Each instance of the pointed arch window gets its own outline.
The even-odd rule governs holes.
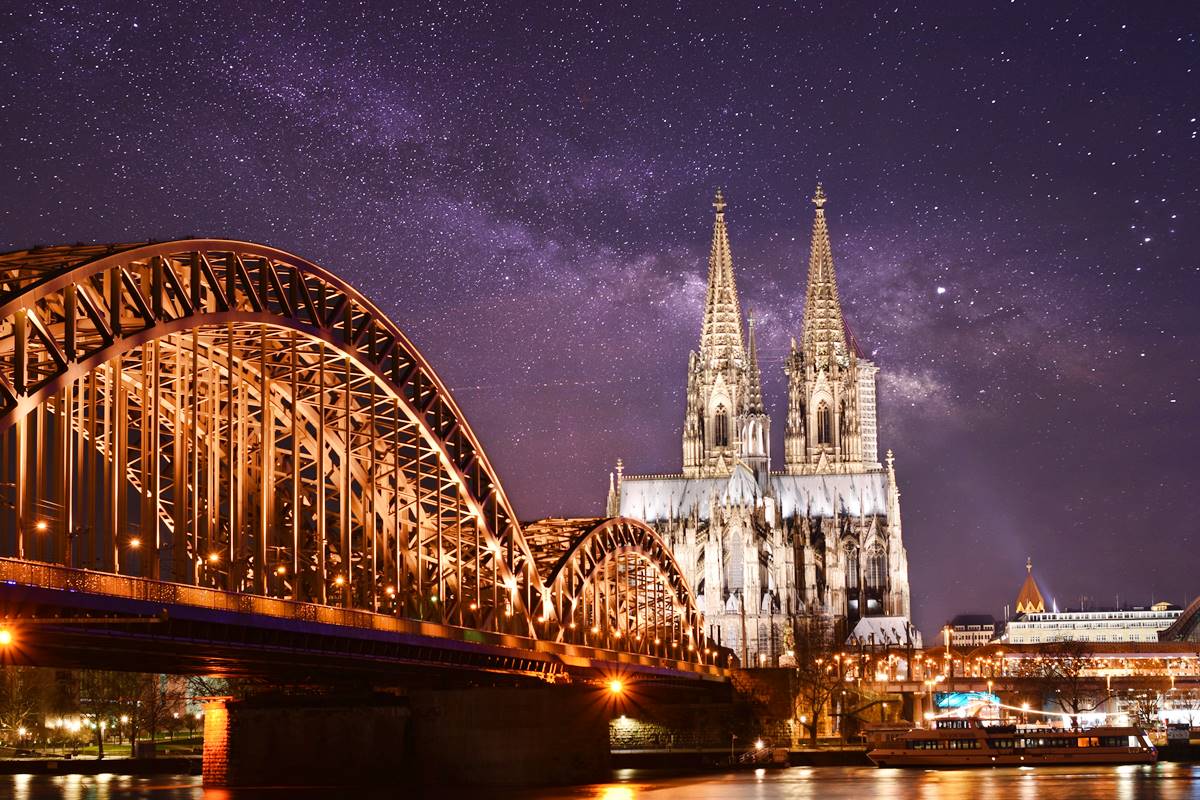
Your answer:
[[[846,588],[852,590],[857,590],[859,586],[859,553],[858,548],[851,544],[847,544],[844,549],[846,569]]]
[[[816,414],[817,444],[832,444],[830,410],[827,404],[822,400],[818,406]]]
[[[886,587],[887,565],[886,553],[880,544],[876,543],[868,550],[865,577],[868,589],[882,590]]]
[[[714,446],[719,447],[723,447],[728,446],[729,440],[729,420],[727,411],[723,405],[718,405],[714,418]]]

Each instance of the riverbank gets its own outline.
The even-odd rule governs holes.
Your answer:
[[[163,775],[178,774],[199,775],[201,771],[201,756],[170,756],[151,758],[124,758],[120,757],[100,759],[92,758],[32,758],[0,759],[0,775],[19,775],[23,774],[44,775],[92,775],[109,774],[132,775]]]
[[[664,769],[697,770],[728,769],[730,761],[730,750],[726,748],[679,750],[658,749],[654,750],[614,750],[611,756],[611,766],[615,769]],[[871,762],[867,759],[865,748],[847,748],[837,749],[810,749],[789,751],[789,766],[870,766]]]

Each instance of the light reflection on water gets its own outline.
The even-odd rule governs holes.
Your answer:
[[[1075,800],[1181,800],[1200,797],[1200,765],[1165,763],[1152,766],[1064,767],[934,771],[861,768],[794,768],[783,770],[759,770],[718,775],[666,777],[632,770],[616,771],[613,783],[560,789],[498,791],[429,789],[422,793],[398,782],[395,788],[370,790],[329,787],[238,790],[202,789],[196,776],[0,776],[0,797],[16,800],[116,800],[124,798],[153,798],[161,800],[304,800],[311,798],[352,797],[364,800],[386,800],[424,796],[450,800],[486,797],[502,800],[743,800],[775,798],[794,800],[1038,800],[1064,798]]]

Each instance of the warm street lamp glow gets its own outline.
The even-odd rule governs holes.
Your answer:
[[[754,744],[756,750],[762,750],[764,747],[764,743],[762,739],[757,739]]]
[[[219,553],[214,551],[209,554],[208,559],[209,562],[215,564],[219,562],[221,557]]]
[[[35,529],[40,532],[48,530],[49,524],[44,520],[38,520],[35,525]]]
[[[279,565],[275,571],[277,576],[284,576],[287,572],[287,568],[283,565]]]
[[[128,542],[129,549],[136,549],[140,548],[141,544],[140,538],[136,537],[131,537]]]
[[[624,689],[624,683],[620,680],[613,680],[609,682],[608,687],[611,693],[615,695],[620,695]]]
[[[14,639],[12,632],[6,628],[0,628],[0,646],[6,647],[12,644]]]
[[[345,576],[338,574],[334,579],[334,584],[340,587],[344,585],[346,581]]]

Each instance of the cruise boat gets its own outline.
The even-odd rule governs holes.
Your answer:
[[[933,729],[915,728],[881,742],[866,754],[878,767],[950,767],[1017,766],[1088,764],[1132,764],[1155,763],[1158,754],[1143,730],[1127,726],[1105,726],[1079,730],[1011,725],[974,718],[937,719]]]

